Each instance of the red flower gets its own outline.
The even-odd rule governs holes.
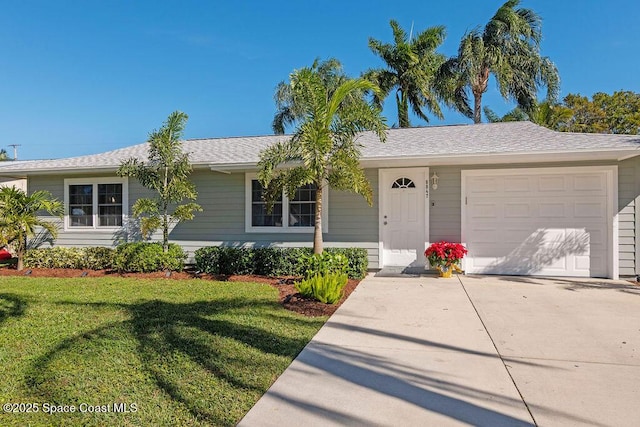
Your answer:
[[[460,243],[454,243],[443,241],[431,244],[425,252],[425,255],[432,266],[448,267],[454,264],[459,264],[460,260],[467,254],[467,249]]]

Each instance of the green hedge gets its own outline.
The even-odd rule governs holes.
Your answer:
[[[196,268],[200,271],[212,274],[252,274],[268,276],[304,276],[306,271],[305,259],[312,254],[311,248],[276,248],[272,247],[258,248],[243,248],[219,246],[201,248],[195,251]],[[360,279],[365,277],[368,265],[366,249],[354,248],[327,248],[325,252],[344,255],[348,260],[347,273],[350,278]]]
[[[113,268],[122,272],[151,272],[164,270],[179,271],[184,270],[184,263],[187,255],[179,245],[175,244],[169,244],[168,252],[164,253],[161,243],[134,242],[121,244],[116,248],[114,257]]]
[[[84,247],[80,248],[72,247],[52,247],[54,248],[30,249],[25,252],[24,262],[26,268],[68,268],[97,270],[108,269],[112,268],[114,258],[115,250],[107,247]]]

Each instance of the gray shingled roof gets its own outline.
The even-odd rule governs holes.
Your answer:
[[[529,122],[511,122],[476,125],[453,125],[389,130],[387,142],[382,145],[371,131],[362,133],[358,140],[363,146],[361,160],[377,160],[391,158],[463,157],[477,155],[506,154],[543,154],[608,151],[631,151],[640,149],[640,135],[626,135],[564,133],[556,132]],[[270,136],[194,139],[183,141],[183,148],[190,153],[190,159],[195,164],[222,168],[233,165],[253,165],[258,162],[260,150],[288,136]],[[146,159],[148,145],[144,143],[99,154],[70,158],[24,162],[2,165],[2,172],[39,172],[63,170],[114,169],[124,160],[133,157]]]

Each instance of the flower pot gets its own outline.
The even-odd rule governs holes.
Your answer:
[[[452,266],[438,267],[440,266],[436,267],[440,274],[440,277],[447,278],[451,278],[452,276],[453,270]]]

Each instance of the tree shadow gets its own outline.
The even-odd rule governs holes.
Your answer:
[[[0,325],[6,320],[11,317],[18,317],[23,315],[25,311],[27,305],[27,301],[23,298],[15,294],[11,293],[0,293]]]
[[[584,230],[575,229],[563,236],[558,236],[550,241],[547,235],[549,230],[539,229],[530,235],[520,244],[503,257],[499,258],[484,269],[489,275],[491,271],[499,271],[503,274],[524,275],[532,275],[568,255],[580,255],[587,252],[590,245],[589,234]],[[477,274],[484,274],[482,271]]]
[[[70,355],[78,355],[92,345],[100,345],[101,341],[112,344],[126,334],[134,338],[137,348],[137,355],[146,374],[164,394],[187,410],[194,418],[218,425],[230,423],[218,413],[226,409],[208,405],[197,392],[198,384],[194,384],[193,375],[199,372],[198,380],[205,384],[218,383],[229,389],[252,393],[258,398],[266,391],[279,371],[260,376],[255,372],[263,367],[267,370],[271,369],[275,358],[280,370],[293,360],[307,343],[307,339],[279,334],[267,327],[260,327],[248,320],[249,316],[234,316],[239,313],[250,313],[252,319],[267,325],[280,322],[280,326],[297,326],[301,320],[296,318],[274,318],[271,308],[280,307],[276,302],[260,299],[233,298],[220,300],[179,303],[156,300],[128,304],[106,303],[85,303],[62,301],[57,304],[80,306],[98,309],[110,308],[127,311],[128,320],[111,323],[65,339],[33,362],[24,382],[35,394],[51,401],[69,402],[70,398],[57,383],[55,367],[57,361]],[[306,324],[320,326],[324,321],[310,318]]]
[[[540,286],[545,286],[551,284],[561,285],[563,289],[570,291],[589,290],[601,290],[616,291],[632,295],[636,295],[640,296],[640,284],[635,284],[631,282],[627,282],[621,283],[620,281],[608,280],[601,280],[590,278],[572,278],[550,277],[529,277],[505,276],[498,279],[504,281],[522,283]],[[473,275],[468,276],[473,278]]]

